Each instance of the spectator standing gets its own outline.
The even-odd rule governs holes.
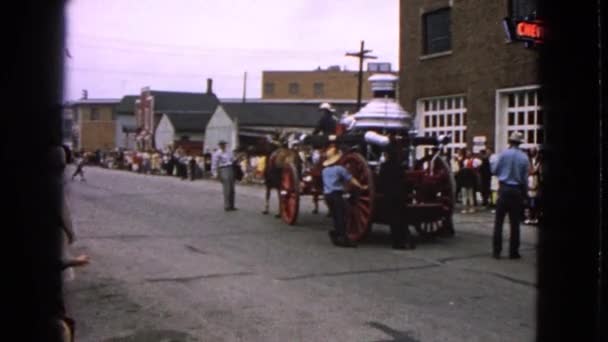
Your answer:
[[[464,158],[460,174],[461,189],[463,200],[463,208],[462,213],[474,213],[474,199],[477,180],[477,169],[481,163],[479,159],[472,156],[469,150],[464,150]]]
[[[213,154],[212,161],[212,173],[215,178],[219,178],[223,188],[224,204],[224,211],[233,211],[238,209],[234,206],[235,198],[235,181],[233,164],[234,162],[234,157],[233,152],[226,147],[226,141],[221,140],[219,143],[219,149]]]
[[[492,151],[489,149],[485,149],[481,151],[480,156],[481,164],[479,168],[480,186],[480,190],[482,198],[482,206],[489,207],[491,199],[491,183],[492,175],[490,163],[490,155]]]
[[[530,225],[534,225],[538,223],[538,200],[539,180],[540,162],[538,156],[538,150],[535,148],[531,148],[529,152],[530,165],[530,169],[528,177],[528,214],[526,219],[523,223]]]
[[[520,222],[524,199],[526,195],[528,182],[527,179],[530,163],[528,157],[519,147],[523,140],[523,134],[519,132],[513,132],[509,138],[509,148],[502,152],[498,157],[494,171],[499,181],[498,201],[497,202],[493,238],[493,257],[499,259],[501,254],[502,246],[502,231],[505,215],[508,214],[511,227],[509,249],[509,256],[512,260],[521,258],[519,253],[520,235]]]

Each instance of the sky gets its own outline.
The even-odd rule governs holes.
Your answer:
[[[349,70],[358,70],[358,60],[344,53],[358,51],[362,40],[378,62],[390,62],[394,70],[398,68],[399,18],[399,0],[69,0],[66,9],[66,49],[64,95],[65,100],[75,100],[81,97],[83,88],[87,90],[89,98],[121,98],[126,95],[137,95],[145,85],[153,90],[205,92],[208,77],[213,79],[213,90],[219,98],[242,98],[245,72],[247,73],[246,92],[248,98],[261,98],[262,70],[310,70],[338,65]]]

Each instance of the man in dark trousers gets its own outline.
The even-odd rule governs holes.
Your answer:
[[[386,210],[390,228],[392,241],[392,249],[415,249],[415,244],[410,234],[408,224],[404,220],[405,199],[404,182],[404,170],[398,157],[397,149],[391,145],[386,152],[386,161],[381,164],[379,175],[380,184],[384,200],[383,203]]]
[[[508,212],[511,229],[510,236],[510,250],[509,257],[512,259],[519,259],[520,229],[521,214],[527,192],[527,181],[529,169],[529,160],[527,154],[518,148],[523,140],[523,134],[519,132],[513,132],[509,138],[509,148],[504,151],[499,155],[493,171],[499,181],[499,186],[493,240],[493,257],[499,259],[501,255],[502,245],[502,229],[505,216]]]
[[[333,219],[334,229],[329,232],[330,239],[334,245],[342,247],[356,247],[355,242],[351,241],[347,235],[345,218],[346,212],[346,203],[343,197],[346,184],[351,184],[362,190],[366,190],[367,186],[359,183],[349,172],[345,167],[337,163],[341,156],[339,149],[332,143],[326,150],[326,159],[323,163],[324,168],[322,172],[323,190],[325,199]]]
[[[483,202],[483,206],[490,206],[490,201],[491,179],[492,175],[489,157],[491,153],[491,150],[485,150],[485,149],[480,152],[481,161],[481,165],[479,169],[480,183],[480,190],[482,197]]]
[[[334,116],[335,110],[329,103],[322,103],[318,109],[323,112],[322,116],[319,120],[316,127],[313,132],[313,136],[320,133],[326,136],[336,134],[337,118]]]

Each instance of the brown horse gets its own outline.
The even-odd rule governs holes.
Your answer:
[[[272,189],[276,189],[278,198],[280,203],[280,192],[281,179],[284,166],[288,163],[292,163],[298,172],[301,170],[302,162],[297,151],[283,146],[277,148],[268,155],[266,159],[266,163],[264,171],[265,186],[266,190],[265,199],[265,206],[262,214],[269,214],[269,203],[271,191]],[[280,217],[280,213],[276,213],[275,217]],[[280,205],[279,204],[279,212],[280,210]]]

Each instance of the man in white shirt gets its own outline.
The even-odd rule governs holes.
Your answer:
[[[213,176],[221,181],[223,189],[224,201],[224,207],[225,211],[232,211],[237,210],[234,205],[235,189],[235,181],[233,165],[234,159],[233,152],[226,148],[227,142],[222,140],[219,143],[219,149],[213,154],[212,161],[212,172]]]

